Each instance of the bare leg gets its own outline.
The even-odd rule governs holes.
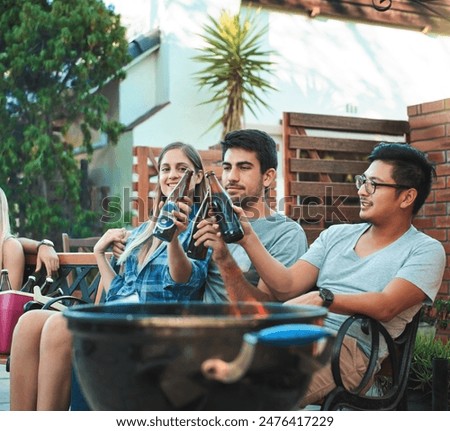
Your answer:
[[[70,403],[71,373],[72,365],[71,357],[72,343],[71,334],[67,327],[67,322],[61,313],[57,313],[50,318],[45,324],[42,332],[40,350],[40,362],[38,376],[38,385],[37,410],[68,410]]]
[[[38,373],[40,358],[40,343],[42,330],[48,318],[56,313],[52,311],[37,310],[33,310],[24,314],[19,320],[15,328],[13,338],[10,357],[11,362],[10,369],[10,410],[36,410],[37,406],[38,378]]]

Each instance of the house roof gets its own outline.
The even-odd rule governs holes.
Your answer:
[[[312,18],[319,16],[350,20],[380,25],[393,26],[409,29],[446,35],[450,35],[450,0],[332,0],[243,0],[244,5],[265,6],[288,11],[308,14]]]
[[[128,48],[128,52],[132,59],[133,60],[145,53],[153,50],[159,47],[161,39],[160,34],[160,30],[156,29],[141,35],[140,35],[135,39],[129,42]]]

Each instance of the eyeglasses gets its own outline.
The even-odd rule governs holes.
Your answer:
[[[364,175],[356,175],[355,178],[355,183],[357,190],[358,188],[359,191],[363,184],[364,184],[366,192],[369,194],[374,194],[378,186],[382,186],[394,188],[399,189],[408,189],[411,187],[410,186],[395,184],[383,183],[379,183],[369,179]]]

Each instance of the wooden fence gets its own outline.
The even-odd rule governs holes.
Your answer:
[[[384,120],[350,117],[317,115],[296,113],[283,113],[283,165],[285,195],[284,202],[284,209],[287,216],[299,221],[306,233],[310,244],[323,229],[333,224],[359,221],[359,201],[354,183],[354,175],[363,173],[368,166],[367,158],[373,147],[381,141],[409,142],[409,125],[407,121]]]

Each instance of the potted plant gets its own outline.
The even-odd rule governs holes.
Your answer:
[[[436,320],[437,328],[440,329],[447,329],[449,323],[450,303],[450,299],[439,298],[435,302],[436,316]]]
[[[445,358],[450,360],[450,343],[447,343],[440,339],[435,337],[433,333],[427,332],[418,332],[416,339],[408,383],[408,402],[412,410],[431,410],[431,396],[433,376],[433,358]],[[450,381],[448,385],[449,394],[450,396]]]

